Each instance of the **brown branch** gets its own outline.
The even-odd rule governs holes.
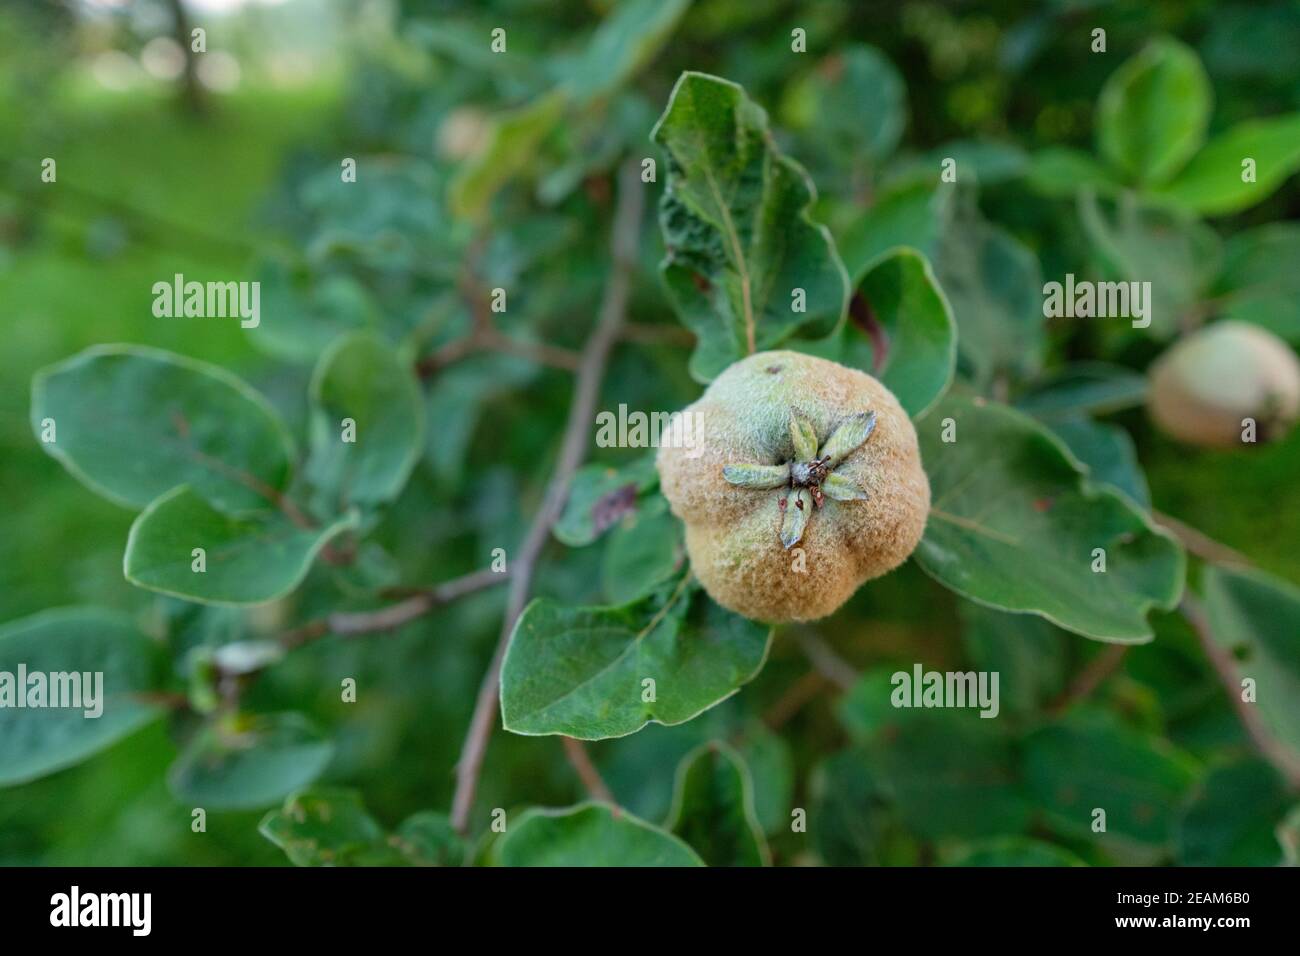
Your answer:
[[[1239,552],[1221,543],[1173,517],[1153,509],[1151,513],[1153,519],[1176,537],[1186,550],[1201,559],[1216,564],[1247,569],[1252,567],[1251,561]]]
[[[336,612],[312,621],[281,635],[278,642],[286,650],[291,650],[329,634],[351,636],[392,631],[438,608],[453,602],[459,598],[503,582],[508,578],[508,573],[482,569],[414,594],[393,604],[373,610],[360,612]]]
[[[516,622],[528,598],[537,561],[562,510],[571,477],[585,457],[589,431],[608,358],[625,319],[640,232],[644,195],[635,163],[628,162],[620,171],[618,200],[613,225],[612,266],[595,330],[583,350],[559,457],[541,505],[514,560],[505,616],[493,658],[482,681],[456,770],[456,784],[451,811],[451,822],[457,833],[466,833],[483,761],[498,709],[500,668]]]
[[[1192,627],[1221,682],[1238,717],[1254,747],[1264,759],[1278,771],[1292,791],[1300,791],[1300,756],[1274,737],[1265,724],[1256,708],[1241,698],[1240,680],[1232,655],[1215,641],[1206,614],[1196,599],[1185,593],[1178,609]]]
[[[610,805],[617,815],[618,806],[611,792],[591,760],[586,748],[580,740],[565,736],[562,740],[567,758],[592,799]]]
[[[1122,662],[1130,646],[1122,644],[1111,644],[1092,659],[1061,694],[1046,708],[1049,715],[1057,715],[1066,711],[1074,704],[1089,697],[1105,680],[1115,672]]]
[[[829,683],[828,679],[814,668],[794,682],[764,713],[762,719],[769,729],[774,731],[779,729],[799,712],[803,707],[822,694],[826,689]]]
[[[826,643],[821,637],[809,630],[802,629],[794,631],[793,636],[805,654],[819,673],[840,690],[848,690],[856,684],[859,676],[857,670]]]

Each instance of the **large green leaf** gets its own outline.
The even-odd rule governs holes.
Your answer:
[[[1045,339],[1041,269],[1036,255],[1007,231],[982,218],[972,188],[957,193],[947,211],[934,257],[936,275],[948,300],[958,331],[958,351],[973,380],[984,385],[1000,375],[1029,376],[1040,367]]]
[[[1141,183],[1160,183],[1175,174],[1203,144],[1211,108],[1212,92],[1208,78],[1195,52],[1180,42],[1166,37],[1154,40],[1116,70],[1103,86],[1098,103],[1097,136],[1101,153],[1113,165]]]
[[[37,373],[33,381],[31,419],[36,435],[41,435],[46,417],[56,422],[56,440],[41,446],[91,489],[125,507],[142,508],[159,495],[184,483],[221,511],[236,513],[273,508],[273,498],[288,485],[295,450],[287,430],[266,400],[240,380],[220,368],[159,350],[127,345],[97,346]]]
[[[1065,443],[1072,455],[1088,468],[1089,475],[1094,483],[1107,485],[1120,491],[1144,508],[1150,508],[1150,495],[1145,476],[1141,469],[1134,444],[1127,431],[1119,425],[1097,422],[1081,416],[1057,421],[1051,424],[1051,430]]]
[[[179,799],[194,806],[222,810],[262,808],[313,782],[324,770],[334,753],[333,743],[300,714],[288,713],[256,717],[238,714],[223,714],[201,728],[168,771],[168,784]]]
[[[1147,860],[1170,847],[1179,807],[1196,778],[1197,764],[1163,740],[1125,727],[1107,714],[1082,714],[1035,732],[1024,742],[1024,778],[1049,824],[1066,836],[1095,840],[1119,853]],[[1094,813],[1099,809],[1105,811],[1105,832],[1094,831],[1101,818]]]
[[[123,561],[126,579],[140,587],[204,603],[229,604],[260,604],[285,595],[301,582],[319,551],[336,535],[357,525],[357,515],[352,512],[323,527],[301,528],[279,513],[239,518],[215,510],[189,487],[180,487],[159,497],[138,515],[131,528]],[[202,548],[205,571],[196,571],[194,549]]]
[[[362,333],[341,338],[323,355],[312,379],[311,456],[306,467],[309,478],[320,488],[328,492],[340,512],[348,503],[372,504],[389,500],[401,492],[420,454],[423,436],[423,398],[410,363],[374,335]],[[352,419],[351,441],[344,441],[343,420]]]
[[[1239,678],[1254,680],[1255,702],[1249,705],[1256,707],[1272,733],[1300,758],[1300,590],[1289,583],[1258,572],[1248,572],[1210,566],[1205,569],[1203,581],[1206,609],[1211,635],[1218,644],[1232,653]]]
[[[1300,166],[1300,112],[1281,116],[1247,121],[1233,127],[1211,140],[1172,181],[1154,190],[1155,197],[1202,215],[1227,215],[1253,206],[1267,198]],[[1243,181],[1243,160],[1250,158],[1256,163],[1254,181]]]
[[[956,360],[957,338],[949,306],[926,258],[914,249],[897,248],[877,259],[862,279],[850,308],[850,322],[838,333],[820,342],[796,344],[797,349],[857,367],[876,376],[893,392],[906,411],[914,417],[920,415],[941,396],[951,382]]]
[[[671,867],[702,866],[703,862],[689,846],[676,837],[622,810],[587,802],[566,810],[530,809],[510,824],[496,846],[497,860],[503,866],[588,867],[606,866]]]
[[[651,596],[621,607],[567,607],[545,599],[533,601],[519,618],[505,657],[501,679],[501,705],[505,729],[525,735],[560,734],[590,740],[633,734],[651,721],[672,725],[687,721],[731,695],[756,675],[765,660],[772,630],[719,607],[701,591],[688,571],[662,585]]]
[[[941,234],[951,215],[950,209],[954,196],[954,187],[923,181],[908,183],[885,193],[868,209],[856,215],[835,238],[853,286],[857,285],[870,268],[881,258],[901,246],[911,247],[931,257],[935,254]]]
[[[1300,270],[1295,267],[1300,258],[1300,224],[1286,222],[1270,224],[1236,233],[1225,244],[1222,270],[1213,290],[1215,297],[1223,299],[1225,316],[1261,325],[1295,345],[1300,342]]]
[[[1118,192],[1122,188],[1111,171],[1087,153],[1066,147],[1046,147],[1031,155],[1026,181],[1032,188],[1049,197],[1073,197],[1080,189],[1089,189],[1100,195],[1108,195]]]
[[[1182,593],[1185,559],[1182,549],[1123,496],[1085,480],[1081,466],[1057,439],[1030,418],[1006,406],[949,396],[919,423],[918,433],[932,488],[932,506],[925,534],[915,554],[919,563],[935,579],[978,603],[1005,610],[1036,613],[1071,631],[1102,640],[1125,643],[1145,642],[1153,635],[1145,616],[1152,607],[1171,608]],[[1097,547],[1105,550],[1105,571],[1093,571]],[[943,442],[944,422],[951,418],[956,441]]]
[[[615,7],[595,31],[581,54],[559,64],[558,70],[562,83],[575,100],[590,100],[605,96],[613,92],[635,75],[654,58],[671,35],[682,16],[690,6],[691,0],[625,0]]]
[[[136,628],[128,617],[111,611],[89,608],[70,608],[45,611],[0,627],[0,787],[23,783],[77,763],[130,734],[162,713],[161,708],[149,702],[146,695],[161,688],[162,669],[159,648]],[[39,683],[45,707],[18,706],[19,701],[31,703]],[[81,707],[50,707],[50,703],[75,703],[79,693]],[[102,673],[102,685],[93,677]],[[27,678],[20,682],[20,668]]]
[[[1177,851],[1179,864],[1194,866],[1274,866],[1282,862],[1283,851],[1276,832],[1293,799],[1275,768],[1255,757],[1247,757],[1210,769],[1198,784],[1182,811],[1177,830]]]
[[[682,320],[700,339],[689,364],[694,377],[706,382],[743,355],[775,347],[798,332],[817,338],[831,332],[843,317],[848,295],[848,279],[827,229],[808,218],[815,191],[804,170],[775,147],[764,110],[749,99],[739,85],[709,75],[687,72],[678,79],[668,106],[651,135],[668,153],[668,176],[659,216],[668,254],[661,267],[668,293]],[[797,292],[802,290],[804,311],[795,311]]]
[[[262,266],[259,275],[263,316],[253,342],[261,349],[283,361],[304,364],[315,362],[327,346],[340,335],[375,324],[376,308],[363,284],[350,275],[328,275],[319,278],[307,270],[295,270],[271,260]]]
[[[770,864],[770,854],[755,812],[753,786],[749,770],[742,758],[724,742],[712,741],[694,750],[683,759],[677,770],[672,808],[665,826],[698,852],[708,866],[761,866]]]

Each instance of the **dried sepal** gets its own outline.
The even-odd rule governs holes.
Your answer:
[[[852,501],[865,500],[869,497],[868,493],[850,479],[838,473],[831,473],[825,478],[820,487],[825,496],[840,501]]]
[[[764,465],[744,463],[726,465],[723,469],[724,479],[733,485],[755,489],[768,489],[780,487],[788,482],[790,471],[789,465]]]
[[[815,430],[810,422],[796,415],[792,415],[790,421],[790,431],[794,449],[794,460],[802,462],[810,461],[817,457],[818,449],[818,444]]]
[[[853,416],[834,430],[821,450],[822,457],[827,460],[828,467],[834,468],[868,439],[874,429],[876,422],[876,412],[872,411]]]
[[[782,519],[780,534],[783,546],[787,550],[795,546],[802,538],[813,509],[812,496],[807,488],[799,488],[789,495]]]

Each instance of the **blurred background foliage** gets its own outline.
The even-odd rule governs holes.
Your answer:
[[[177,41],[177,4],[158,0],[10,1],[0,9],[0,308],[6,332],[0,396],[0,621],[70,604],[97,604],[134,613],[177,650],[267,634],[350,600],[338,569],[320,565],[293,599],[252,610],[201,610],[130,587],[119,570],[131,514],[91,495],[36,446],[28,421],[28,384],[35,370],[97,342],[139,342],[206,360],[247,378],[303,433],[311,364],[337,331],[371,326],[424,355],[457,338],[471,321],[456,280],[471,255],[487,285],[510,288],[506,328],[519,337],[578,349],[591,328],[606,271],[612,169],[622,155],[654,155],[647,134],[682,70],[703,70],[738,82],[770,112],[781,147],[805,165],[820,190],[818,210],[850,260],[855,221],[897,201],[946,155],[977,172],[980,214],[1028,247],[1045,277],[1090,273],[1095,253],[1073,192],[1036,159],[1058,147],[1095,156],[1097,96],[1117,67],[1160,34],[1195,50],[1214,88],[1209,138],[1245,119],[1300,112],[1300,8],[1290,2],[951,2],[860,3],[704,0],[686,6],[668,41],[618,76],[591,35],[614,4],[598,0],[186,2],[181,8],[212,50],[194,64]],[[730,740],[754,777],[756,813],[778,863],[1276,862],[1286,791],[1250,750],[1230,705],[1181,617],[1155,615],[1156,642],[1136,647],[1065,724],[1047,719],[1073,679],[1109,647],[960,601],[910,564],[861,590],[821,633],[782,632],[760,677],[699,720],[592,745],[591,754],[620,802],[653,822],[668,817],[676,763],[702,741]],[[336,750],[322,780],[356,789],[384,827],[448,803],[462,731],[499,627],[503,595],[486,591],[390,636],[316,642],[271,669],[249,692],[252,711],[301,710],[333,734]],[[534,506],[570,399],[568,374],[515,356],[478,354],[426,382],[429,440],[410,484],[385,515],[357,575],[388,583],[434,583],[485,565],[493,547],[510,547]],[[256,830],[262,810],[209,813],[207,835],[191,833],[188,802],[171,793],[165,776],[195,719],[181,716],[143,730],[78,766],[0,793],[0,864],[284,864],[285,855]],[[1156,507],[1218,538],[1277,576],[1300,582],[1300,435],[1247,452],[1191,452],[1154,432],[1139,408],[1105,416],[1128,432]],[[600,408],[674,409],[697,396],[675,321],[654,275],[663,248],[649,229],[631,315],[645,341],[616,350]],[[968,712],[885,713],[869,691],[915,660],[934,670],[983,666],[1019,676],[1001,721],[981,722]],[[490,752],[474,828],[482,831],[490,808],[572,804],[583,793],[556,740],[496,734]],[[194,278],[261,279],[264,313],[289,316],[250,336],[233,322],[153,318],[150,286],[179,272]],[[1047,364],[1100,355],[1140,372],[1161,343],[1087,322],[1050,322],[1044,334]],[[573,603],[601,602],[603,548],[550,548],[536,591]],[[1300,181],[1289,178],[1263,201],[1212,220],[1219,239],[1300,215]],[[803,642],[828,641],[863,677],[846,691],[810,672]],[[513,125],[508,155],[472,170],[499,118]],[[1116,806],[1105,840],[1080,827],[1091,806]],[[335,190],[341,156],[358,157],[364,170],[352,192]],[[1180,279],[1204,281],[1213,270],[1196,255],[1179,259]],[[809,808],[811,838],[789,832],[791,807]],[[359,703],[338,702],[337,674],[357,678]],[[506,26],[510,56],[488,54],[487,35]],[[57,188],[37,177],[45,156],[58,158]],[[903,240],[924,249],[933,237],[907,223]],[[807,54],[791,56],[793,28],[807,31]],[[1090,52],[1090,31],[1107,30],[1107,53]],[[1300,322],[1277,330],[1296,344]]]

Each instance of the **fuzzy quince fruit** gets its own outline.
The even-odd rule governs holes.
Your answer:
[[[728,367],[687,410],[695,441],[661,448],[656,459],[662,488],[674,514],[685,522],[687,551],[695,574],[714,601],[747,617],[771,622],[816,620],[833,612],[864,582],[894,569],[910,555],[922,536],[929,508],[929,483],[922,469],[915,428],[893,394],[871,375],[826,360],[790,351],[769,351],[750,356]]]
[[[1242,446],[1247,418],[1255,423],[1255,440],[1265,443],[1285,436],[1300,412],[1300,363],[1288,345],[1267,330],[1242,321],[1219,321],[1186,337],[1162,354],[1150,369],[1148,407],[1152,419],[1167,435],[1191,444],[1213,447]]]

